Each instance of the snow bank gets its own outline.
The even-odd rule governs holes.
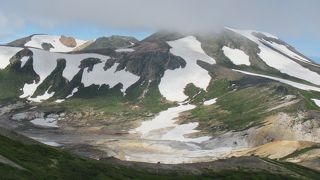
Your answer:
[[[76,48],[80,46],[86,42],[87,41],[80,40],[76,40],[77,46],[75,47],[68,47],[61,43],[59,39],[62,37],[60,36],[42,35],[34,35],[33,37],[32,35],[31,41],[30,41],[25,44],[26,47],[30,47],[42,49],[42,46],[40,46],[44,43],[49,43],[55,48],[51,48],[50,51],[53,52],[68,52],[72,51]]]
[[[239,30],[231,29],[231,30],[244,36],[258,44],[260,50],[261,50],[259,54],[258,54],[263,61],[269,66],[279,70],[281,72],[289,75],[295,77],[305,80],[317,85],[320,85],[320,75],[304,67],[287,57],[277,52],[263,44],[259,39],[251,33],[255,31],[247,30]],[[283,49],[284,48],[280,48],[280,50]]]
[[[226,46],[225,45],[222,49],[225,55],[226,56],[234,63],[232,64],[239,65],[245,65],[250,66],[249,56],[246,54],[241,50],[237,49],[233,49]]]
[[[282,83],[290,85],[299,89],[310,91],[310,90],[315,91],[316,91],[320,92],[320,88],[313,86],[307,85],[300,83],[295,82],[288,80],[280,78],[264,75],[254,73],[238,70],[233,69],[233,71],[234,71],[250,75],[255,76],[263,77],[266,78],[281,82]]]
[[[142,122],[141,126],[129,132],[132,133],[139,133],[143,136],[141,137],[147,139],[168,140],[184,142],[195,142],[200,143],[206,141],[211,138],[207,136],[195,138],[187,138],[183,135],[194,133],[199,131],[194,129],[199,125],[195,121],[194,123],[180,124],[182,125],[176,124],[175,118],[179,117],[179,113],[189,110],[194,109],[196,106],[189,104],[184,105],[180,104],[179,106],[170,108],[167,110],[160,112],[160,114],[150,121],[146,121]]]
[[[211,105],[216,103],[217,98],[213,98],[215,99],[211,99],[206,101],[205,100],[203,104],[206,105]]]
[[[10,47],[4,46],[0,46],[0,69],[4,69],[5,68],[10,64],[10,60],[15,54],[21,50],[22,50],[22,48]]]
[[[319,108],[320,106],[320,100],[318,99],[312,99]]]
[[[201,88],[205,90],[209,83],[211,78],[207,71],[195,63],[199,60],[212,64],[214,64],[215,60],[207,55],[205,53],[201,47],[201,43],[193,36],[187,36],[187,37],[172,41],[167,42],[171,47],[170,52],[174,55],[182,57],[186,62],[186,67],[173,70],[166,70],[163,76],[159,85],[159,89],[161,94],[167,99],[173,101],[183,101],[188,97],[184,93],[184,89],[187,84],[192,83],[196,86]]]

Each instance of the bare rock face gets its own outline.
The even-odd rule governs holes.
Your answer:
[[[59,40],[62,44],[68,47],[76,47],[77,45],[76,40],[72,37],[67,37],[63,35],[62,35]]]

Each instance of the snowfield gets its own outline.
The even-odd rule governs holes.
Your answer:
[[[288,80],[276,77],[274,77],[266,75],[258,74],[244,71],[238,70],[233,69],[233,71],[239,72],[245,74],[254,76],[263,77],[269,79],[270,79],[281,82],[282,83],[287,84],[296,88],[309,91],[312,90],[312,91],[316,91],[320,92],[320,88],[313,86],[307,85],[300,83],[295,82]]]
[[[49,43],[55,48],[51,48],[50,51],[53,52],[68,52],[72,51],[86,42],[86,41],[76,39],[76,47],[68,47],[61,43],[59,39],[60,39],[61,36],[43,35],[34,35],[33,37],[32,35],[31,41],[28,42],[24,45],[27,47],[31,47],[35,48],[42,49],[42,46],[40,46],[44,43]]]
[[[22,48],[10,47],[4,46],[0,46],[0,69],[4,69],[5,68],[10,64],[10,60],[15,54],[21,50],[22,50]]]
[[[226,46],[224,46],[223,49],[222,49],[225,55],[226,56],[231,60],[233,64],[238,65],[245,65],[250,66],[249,56],[246,54],[241,50],[237,49],[233,49]]]
[[[205,90],[210,82],[211,78],[206,70],[197,65],[197,59],[211,64],[215,64],[215,60],[206,54],[201,47],[201,43],[193,36],[188,36],[177,40],[173,41],[166,42],[172,47],[170,50],[171,53],[182,58],[186,61],[186,67],[173,70],[166,70],[163,76],[159,85],[159,89],[161,94],[168,100],[173,101],[178,101],[180,102],[186,99],[187,97],[184,93],[184,89],[187,84],[192,83],[196,86]]]
[[[111,87],[113,87],[119,83],[122,83],[123,87],[122,92],[124,93],[127,88],[139,80],[140,77],[126,71],[127,70],[116,71],[117,63],[114,64],[111,68],[106,71],[103,68],[105,64],[105,60],[104,62],[95,65],[93,71],[91,72],[84,71],[82,79],[82,83],[83,83],[85,87],[95,84],[98,85],[107,84]]]
[[[95,84],[97,85],[108,84],[112,87],[119,83],[123,83],[123,92],[131,85],[137,81],[139,77],[131,73],[124,70],[115,72],[117,64],[116,64],[106,71],[103,69],[105,62],[110,57],[97,54],[90,53],[82,54],[74,54],[54,53],[42,50],[36,49],[29,49],[33,51],[33,67],[36,73],[39,75],[40,79],[38,83],[34,82],[33,84],[25,84],[23,88],[23,95],[20,96],[20,98],[24,98],[29,97],[28,99],[32,101],[39,102],[47,99],[54,95],[46,93],[44,95],[33,98],[31,97],[34,93],[39,85],[44,81],[57,66],[57,60],[62,58],[66,60],[66,67],[63,72],[63,77],[70,81],[80,70],[79,66],[82,60],[88,58],[96,58],[100,59],[103,63],[96,64],[93,69],[93,71],[89,72],[85,69],[82,78],[82,83],[84,83],[85,87]]]
[[[258,54],[263,61],[269,66],[279,70],[281,72],[297,78],[305,80],[317,85],[320,85],[320,75],[304,67],[287,57],[279,53],[268,47],[261,42],[259,38],[255,37],[252,33],[255,31],[247,30],[241,30],[229,29],[245,37],[258,44],[260,50],[261,50],[259,54]],[[280,48],[280,52],[282,48]]]

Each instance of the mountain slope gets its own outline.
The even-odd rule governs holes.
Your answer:
[[[141,164],[143,163],[127,163],[109,159],[99,161],[90,159],[81,158],[75,155],[71,155],[66,151],[53,148],[38,143],[34,141],[6,130],[1,128],[0,142],[1,146],[0,151],[0,170],[2,179],[76,179],[144,179],[154,178],[161,179],[182,179],[205,178],[250,178],[273,178],[277,177],[293,179],[298,178],[306,178],[314,179],[319,177],[319,173],[296,165],[280,163],[275,161],[266,161],[255,157],[241,158],[235,158],[228,160],[203,164],[191,164],[180,166]],[[5,157],[12,160],[15,165],[1,160]],[[243,169],[237,169],[236,166],[240,163],[247,167]],[[273,171],[277,168],[277,172]],[[16,137],[13,139],[10,137]],[[206,167],[206,171],[203,167]]]
[[[293,161],[285,157],[304,148],[309,148],[320,143],[319,118],[320,107],[317,103],[320,98],[320,66],[298,52],[291,46],[274,36],[266,33],[231,29],[228,28],[220,32],[187,34],[172,32],[158,32],[139,42],[132,39],[119,36],[98,39],[85,45],[83,49],[64,48],[56,47],[69,52],[53,52],[31,47],[21,47],[1,46],[0,86],[4,87],[0,93],[0,108],[5,110],[7,118],[12,120],[9,124],[15,131],[35,136],[41,134],[53,138],[50,133],[52,131],[59,135],[57,141],[70,149],[82,142],[104,152],[96,154],[85,148],[86,153],[101,158],[107,156],[114,156],[123,160],[174,163],[208,161],[229,157],[236,152],[240,151],[242,155],[251,152],[263,157],[267,154],[278,153],[283,156],[269,156],[280,158],[284,161]],[[312,168],[318,154],[315,150],[303,152],[296,157],[302,164]],[[277,142],[282,143],[289,142],[286,148],[282,147],[283,152],[274,152],[270,147]],[[31,109],[14,107],[17,101]],[[56,123],[55,127],[47,130],[46,124]],[[80,143],[74,134],[83,138]]]

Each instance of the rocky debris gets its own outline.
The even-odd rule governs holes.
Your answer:
[[[62,44],[68,47],[76,47],[77,45],[76,40],[72,37],[67,37],[63,35],[62,35],[59,40]]]
[[[21,64],[21,59],[24,57],[29,56],[33,56],[33,52],[27,48],[25,48],[23,49],[14,55],[10,60],[10,64],[13,65],[18,63],[18,62],[20,63],[19,66],[19,68]]]
[[[105,64],[104,69],[105,71],[112,67],[116,62],[116,59],[115,58],[111,58],[107,60]]]
[[[17,109],[21,108],[25,106],[25,103],[24,103],[20,101],[17,102],[13,104],[4,105],[0,105],[0,116],[5,115],[3,114],[9,113],[14,110]]]
[[[31,41],[31,40],[34,35],[31,35],[20,39],[18,39],[7,44],[8,46],[19,47],[24,47],[27,42]]]
[[[49,50],[55,47],[50,43],[42,43],[41,45],[42,49],[46,51],[51,51]]]
[[[81,65],[80,63],[79,68],[84,68],[82,69],[87,68],[88,68],[87,71],[89,72],[93,70],[94,65],[103,62],[98,58],[87,58],[82,60],[81,61]]]
[[[67,114],[63,112],[59,113],[51,113],[39,111],[25,111],[27,112],[22,112],[15,114],[10,118],[13,120],[21,121],[23,120],[27,120],[29,121],[38,118],[45,118],[60,119],[64,119],[66,115]]]
[[[81,50],[103,49],[110,48],[112,49],[125,48],[126,48],[130,47],[138,43],[139,41],[133,37],[121,36],[111,36],[109,37],[101,37],[97,39],[86,47]]]
[[[29,112],[23,112],[15,114],[10,118],[13,120],[18,120],[16,121],[27,120],[31,120],[37,118],[42,118],[44,117],[44,113],[43,112],[31,111]]]

